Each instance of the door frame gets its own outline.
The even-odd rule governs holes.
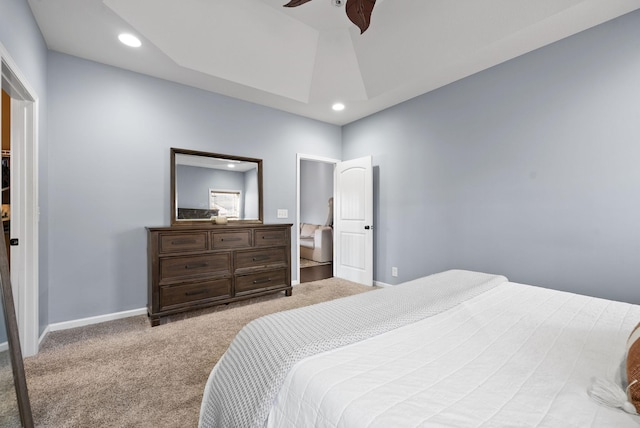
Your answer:
[[[294,253],[296,256],[295,266],[297,266],[297,279],[296,284],[300,284],[300,195],[301,191],[300,184],[300,174],[301,160],[313,161],[331,164],[335,167],[336,164],[341,162],[341,160],[337,159],[313,155],[297,153],[296,158],[296,211],[295,234],[295,245],[296,247]],[[333,189],[334,196],[336,192],[336,183],[334,178]],[[335,258],[335,239],[333,245],[333,253]],[[333,274],[335,277],[335,263],[333,263]]]
[[[37,354],[39,345],[39,235],[38,231],[39,213],[38,151],[39,145],[39,98],[4,46],[0,42],[0,56],[1,72],[0,87],[12,97],[12,109],[16,108],[21,114],[12,114],[11,128],[17,127],[16,133],[24,138],[17,141],[12,140],[11,152],[16,154],[16,159],[19,163],[19,182],[20,194],[12,204],[12,214],[19,216],[19,230],[11,230],[11,237],[20,239],[20,243],[12,253],[18,256],[11,274],[13,283],[18,285],[16,295],[19,334],[23,357]]]

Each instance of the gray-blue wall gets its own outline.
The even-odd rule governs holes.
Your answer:
[[[49,196],[51,207],[49,230],[51,243],[50,266],[50,323],[145,307],[147,300],[146,237],[145,226],[166,226],[170,224],[169,181],[170,147],[231,154],[263,159],[265,221],[272,223],[295,223],[296,191],[296,152],[336,158],[341,152],[341,128],[245,102],[54,52],[49,53],[49,139],[51,146],[49,157]],[[276,219],[277,208],[287,208],[290,214],[288,219]]]
[[[48,52],[25,0],[1,0],[0,5],[0,40],[39,96],[40,328],[52,323],[140,308],[146,305],[146,240],[144,227],[169,225],[169,147],[175,147],[264,158],[265,222],[294,222],[296,152],[343,160],[370,154],[374,155],[376,280],[395,284],[389,268],[399,266],[399,281],[454,267],[505,273],[513,280],[639,303],[640,209],[640,144],[640,12],[636,12],[463,80],[342,128],[54,52]],[[289,209],[290,219],[276,219],[277,208]]]
[[[505,274],[514,281],[640,303],[640,102],[640,11],[622,17],[343,127],[343,160],[373,154],[375,193],[375,280],[393,284],[449,268],[464,268]],[[392,266],[399,266],[399,278],[390,277]]]
[[[247,219],[259,219],[259,196],[258,173],[257,167],[253,169],[245,172],[244,175],[245,182],[244,183],[244,209],[243,216]]]
[[[48,175],[49,167],[48,155],[47,102],[47,48],[26,0],[0,0],[0,41],[33,91],[37,93],[39,105],[37,113],[39,118],[38,141],[39,208],[40,212],[39,221],[39,275],[39,297],[40,305],[39,316],[40,332],[48,325],[48,316],[49,280],[48,276],[50,245],[48,237],[49,223]]]

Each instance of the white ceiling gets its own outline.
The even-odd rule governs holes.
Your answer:
[[[363,34],[347,19],[344,6],[335,7],[332,0],[314,0],[295,8],[281,7],[289,0],[28,0],[49,49],[199,88],[331,123],[343,125],[629,12],[640,8],[640,0],[377,0],[369,29]],[[142,38],[143,46],[136,49],[119,44],[117,34],[130,31]],[[343,112],[332,112],[331,104],[342,101],[347,106]]]
[[[203,168],[208,168],[224,170],[232,170],[235,172],[244,172],[258,168],[258,163],[254,162],[234,160],[233,159],[209,157],[210,156],[194,155],[175,153],[175,164],[180,165],[193,166]]]

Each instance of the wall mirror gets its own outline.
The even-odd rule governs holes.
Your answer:
[[[30,428],[34,426],[29,399],[19,338],[17,322],[10,279],[9,266],[4,235],[0,231],[0,313],[0,362],[0,427],[25,427]]]
[[[263,223],[262,159],[258,159],[175,148],[171,148],[171,225],[188,225],[209,222],[212,216],[225,218],[232,223]]]

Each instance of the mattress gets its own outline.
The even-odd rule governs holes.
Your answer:
[[[625,346],[629,333],[640,320],[640,306],[508,282],[505,282],[444,312],[359,342],[306,358],[292,367],[274,401],[267,422],[268,427],[386,427],[621,427],[640,427],[640,417],[596,404],[586,393],[593,378],[604,378],[622,383]]]

